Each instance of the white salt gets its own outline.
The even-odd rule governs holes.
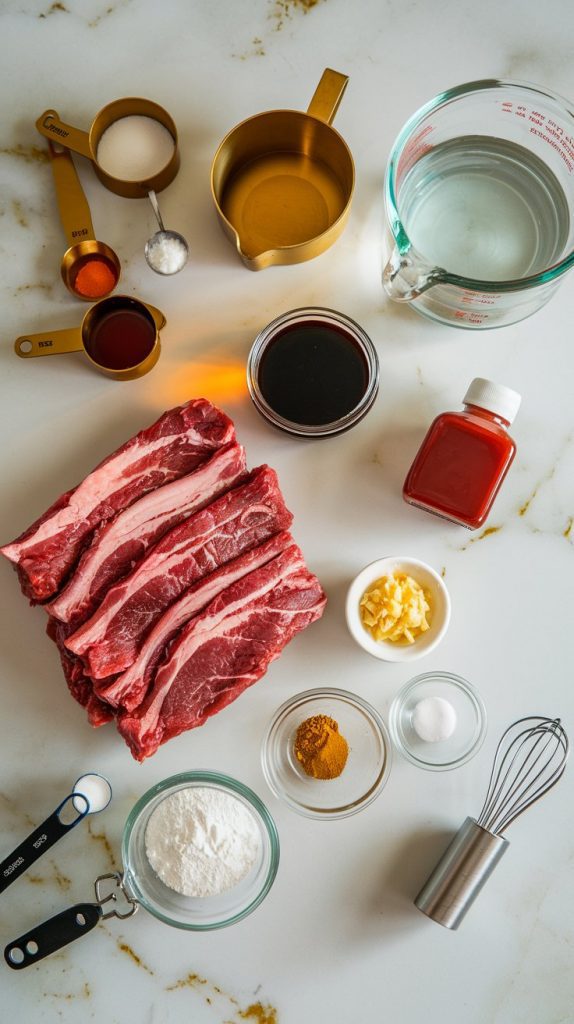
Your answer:
[[[110,784],[107,779],[100,775],[95,773],[90,773],[79,778],[75,784],[74,789],[74,797],[82,796],[88,801],[88,813],[96,813],[104,809],[110,802],[112,795],[112,790]],[[82,800],[74,799],[73,803],[76,809],[80,812],[84,809]]]
[[[172,157],[175,146],[173,136],[162,123],[150,117],[138,115],[130,115],[114,121],[103,133],[97,147],[97,162],[105,173],[124,181],[138,181],[152,177],[163,169]]]
[[[187,246],[177,237],[171,236],[166,237],[161,235],[153,239],[146,245],[146,260],[153,270],[159,273],[167,275],[179,272],[186,263],[188,256]]]
[[[457,719],[455,710],[449,701],[441,697],[431,696],[418,701],[414,709],[412,719],[412,725],[419,738],[426,742],[434,743],[446,740],[452,735],[456,727]]]

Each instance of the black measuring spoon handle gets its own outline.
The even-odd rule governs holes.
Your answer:
[[[82,903],[71,907],[34,928],[5,947],[4,958],[9,967],[15,970],[19,970],[29,966],[65,946],[93,929],[103,915],[102,907],[94,903]]]
[[[83,819],[89,810],[89,804],[81,794],[70,794],[62,802],[54,812],[19,845],[0,865],[0,894],[61,838]],[[69,814],[70,808],[66,808],[70,801],[76,816],[70,821],[66,822],[61,816],[65,808]],[[85,808],[79,811],[74,803],[76,799],[84,800]]]

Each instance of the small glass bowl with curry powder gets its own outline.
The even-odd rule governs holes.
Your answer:
[[[262,767],[267,782],[273,793],[293,810],[308,817],[321,818],[342,818],[358,812],[368,805],[379,795],[387,781],[391,766],[392,750],[389,735],[381,716],[373,707],[357,695],[341,689],[314,689],[298,694],[279,707],[270,724],[262,744]]]

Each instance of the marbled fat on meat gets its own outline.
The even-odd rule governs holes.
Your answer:
[[[221,592],[248,573],[265,564],[294,542],[290,532],[283,531],[227,563],[191,587],[161,616],[145,639],[133,664],[123,673],[109,680],[94,680],[94,691],[111,705],[130,711],[134,710],[143,700],[159,664],[164,659],[171,642],[187,622],[201,611]],[[68,658],[75,657],[68,651]]]
[[[14,564],[19,576],[23,593],[34,603],[46,601],[61,587],[95,529],[145,494],[190,472],[220,447],[235,440],[234,426],[229,418],[205,399],[196,399],[166,412],[150,427],[138,433],[104,460],[76,487],[66,492],[37,520],[13,542],[0,548],[0,552]]]
[[[145,636],[165,610],[191,585],[241,553],[291,525],[292,516],[285,506],[274,471],[266,465],[251,472],[242,485],[232,489],[165,535],[144,560],[125,580],[109,590],[95,614],[66,641],[66,646],[86,662],[90,675],[96,680],[125,670],[136,660]]]
[[[46,605],[48,612],[57,619],[77,625],[85,620],[94,610],[112,585],[127,574],[142,560],[146,553],[164,534],[239,481],[245,472],[245,454],[242,446],[231,444],[218,451],[191,473],[147,495],[119,514],[94,535],[92,542],[82,556],[68,584],[56,599]]]
[[[142,761],[153,754],[161,744],[187,730],[203,724],[207,718],[224,708],[264,674],[269,664],[298,632],[322,615],[326,599],[318,580],[306,568],[302,554],[296,545],[292,545],[275,559],[231,585],[185,627],[173,645],[169,658],[158,670],[148,695],[136,711],[123,713],[117,719],[118,728],[137,760]]]

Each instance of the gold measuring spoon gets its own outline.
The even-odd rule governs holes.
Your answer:
[[[48,145],[61,221],[70,246],[62,258],[60,269],[63,282],[72,294],[85,301],[92,301],[106,297],[116,288],[121,272],[120,262],[114,250],[107,244],[96,240],[88,203],[69,152],[49,141]]]
[[[161,350],[159,333],[167,321],[162,312],[154,306],[129,296],[119,295],[98,301],[86,313],[80,326],[74,328],[20,336],[14,343],[15,353],[22,358],[31,358],[83,351],[94,368],[114,380],[130,380],[138,378],[149,372],[157,362]]]

